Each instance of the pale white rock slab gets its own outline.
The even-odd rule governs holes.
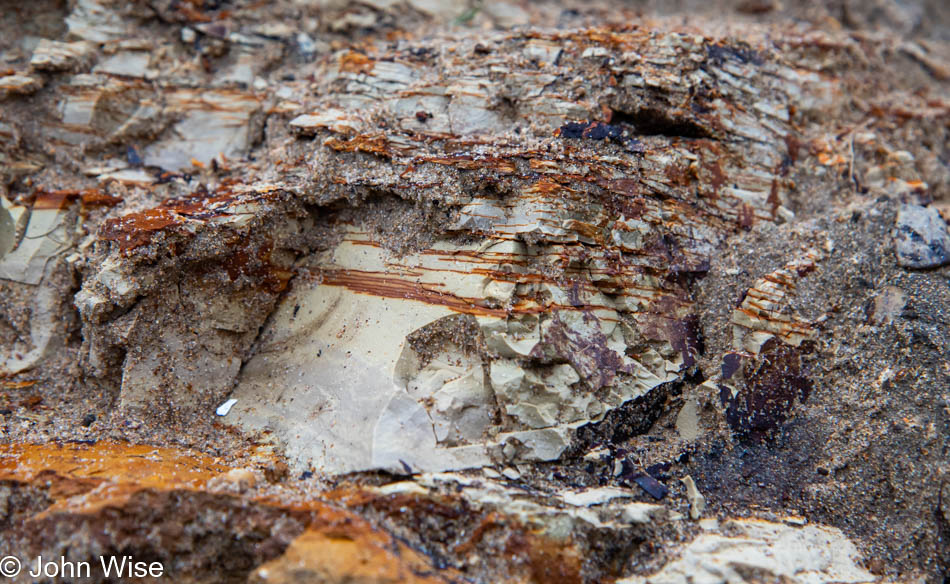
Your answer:
[[[8,232],[1,236],[5,249],[0,249],[0,278],[33,285],[38,284],[42,279],[47,262],[72,246],[71,220],[69,221],[69,206],[64,200],[62,205],[55,208],[29,208],[11,203],[0,196],[0,215],[7,214],[6,222],[14,226],[14,233]]]
[[[0,375],[14,374],[32,368],[52,350],[59,336],[62,323],[60,309],[63,294],[50,281],[49,275],[62,263],[57,263],[74,244],[76,213],[70,210],[74,207],[65,195],[39,196],[32,208],[13,203],[0,195],[0,278],[35,287],[30,314],[30,329],[28,342],[15,348],[8,354],[0,354]]]
[[[252,116],[260,109],[260,100],[251,94],[233,90],[214,90],[202,91],[182,89],[168,95],[166,112],[171,115],[180,116],[181,120],[172,129],[168,136],[144,149],[144,163],[172,170],[176,170],[192,166],[194,160],[207,165],[213,159],[242,157],[250,144]]]
[[[48,71],[55,71],[68,69],[77,65],[86,59],[93,51],[93,44],[84,41],[68,42],[56,41],[42,38],[32,53],[30,64],[34,69]]]
[[[93,69],[93,73],[102,73],[130,77],[145,77],[151,58],[151,52],[142,50],[135,50],[133,51],[122,51],[101,60]]]
[[[860,556],[855,545],[839,529],[818,525],[798,527],[758,520],[731,520],[722,524],[722,531],[731,535],[713,532],[701,534],[685,546],[678,558],[668,563],[656,573],[649,576],[637,576],[619,580],[618,584],[740,584],[753,582],[745,574],[754,573],[760,575],[753,581],[774,580],[796,584],[865,583],[877,581],[873,575],[860,566]]]
[[[421,463],[425,447],[434,449],[436,437],[430,424],[427,433],[415,432],[401,437],[402,430],[413,428],[413,415],[420,415],[415,403],[396,385],[393,372],[406,336],[422,324],[453,314],[447,308],[406,300],[356,294],[341,286],[324,286],[315,281],[313,286],[296,285],[277,309],[256,355],[247,364],[232,396],[240,400],[229,416],[229,422],[247,428],[270,430],[292,459],[307,461],[327,472],[346,472],[370,468],[375,464],[394,464],[396,470],[403,470],[400,459],[410,465]],[[362,250],[351,247],[338,253],[359,255]],[[377,434],[382,442],[376,452]],[[387,452],[396,457],[387,461]]]
[[[101,43],[117,39],[127,34],[127,27],[115,9],[117,3],[109,0],[77,0],[73,6],[73,10],[65,20],[70,36],[88,41]]]
[[[576,506],[586,506],[601,505],[617,499],[626,498],[634,498],[634,494],[628,490],[616,487],[601,487],[578,491],[570,491],[558,494],[565,503]]]
[[[331,473],[383,468],[398,473],[453,470],[504,462],[555,460],[565,452],[577,427],[601,419],[607,411],[677,377],[671,371],[655,371],[623,355],[626,347],[613,309],[546,311],[540,319],[536,299],[545,295],[553,306],[571,306],[566,292],[553,285],[518,284],[535,276],[524,272],[530,253],[522,243],[500,240],[466,242],[436,241],[430,248],[407,255],[392,254],[354,227],[336,248],[305,260],[295,281],[262,334],[255,354],[244,366],[231,397],[239,399],[227,421],[246,430],[265,431],[298,464]],[[596,368],[597,359],[614,364],[609,376]],[[571,348],[582,338],[585,350]],[[575,286],[574,297],[584,294]]]

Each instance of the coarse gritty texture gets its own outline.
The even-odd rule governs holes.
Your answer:
[[[234,2],[81,0],[4,6],[0,36],[0,548],[28,561],[39,554],[85,560],[116,552],[162,562],[175,581],[219,582],[529,582],[684,581],[700,566],[728,582],[945,582],[950,575],[950,268],[945,263],[950,192],[950,17],[942,2],[479,2],[455,4],[412,0]],[[766,554],[752,564],[735,561],[737,540]],[[238,399],[225,417],[213,413],[228,398]]]

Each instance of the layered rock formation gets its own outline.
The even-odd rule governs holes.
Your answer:
[[[948,54],[946,42],[908,8],[883,2],[896,16],[890,29],[870,33],[859,9],[849,32],[833,25],[831,8],[741,3],[727,20],[706,13],[690,21],[604,5],[478,3],[454,8],[428,2],[299,3],[79,2],[13,9],[4,29],[0,124],[0,375],[3,383],[5,524],[0,541],[18,557],[69,555],[76,560],[128,550],[160,561],[177,581],[690,581],[864,582],[896,577],[938,580],[947,572],[947,340]],[[904,544],[879,526],[882,517],[896,525]],[[193,544],[172,543],[184,529]]]

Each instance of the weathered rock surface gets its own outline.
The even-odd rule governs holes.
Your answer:
[[[934,207],[927,208],[915,205],[904,205],[897,214],[895,239],[898,261],[901,265],[913,268],[930,268],[937,267],[950,263],[950,235],[946,223]]]
[[[121,552],[159,560],[176,581],[289,581],[789,582],[940,581],[947,578],[950,394],[947,204],[950,196],[950,60],[944,7],[930,3],[715,3],[712,9],[690,5],[395,1],[275,3],[82,0],[11,7],[0,24],[0,494],[0,551],[86,559]]]
[[[800,583],[845,582],[864,583],[872,580],[873,576],[855,564],[857,549],[837,530],[814,526],[796,527],[757,521],[732,521],[722,526],[728,536],[713,534],[699,536],[685,548],[681,557],[663,567],[661,571],[651,576],[619,580],[623,584],[708,582],[716,584],[757,582],[769,580]]]
[[[5,448],[0,454],[0,478],[7,500],[17,503],[15,519],[24,529],[2,540],[20,550],[24,565],[37,555],[66,557],[70,562],[86,562],[100,555],[145,554],[162,566],[164,576],[187,582],[234,578],[250,565],[258,566],[248,575],[248,582],[457,582],[489,574],[504,581],[579,582],[593,577],[614,579],[631,554],[646,560],[650,551],[638,549],[641,542],[683,531],[683,518],[660,505],[636,502],[632,491],[614,488],[567,491],[553,496],[514,488],[487,477],[436,474],[378,487],[353,487],[306,495],[289,485],[260,487],[268,473],[259,470],[230,469],[222,460],[179,449],[101,442],[95,445],[28,445]],[[702,534],[684,548],[681,556],[644,581],[675,581],[703,569],[709,577],[749,574],[745,568],[813,582],[864,582],[872,577],[855,564],[856,548],[836,529],[817,526],[794,527],[777,523],[739,520],[725,523],[722,535]],[[464,558],[462,571],[436,567],[432,561],[404,541],[406,537],[437,557],[449,554]],[[230,548],[233,557],[219,558],[204,538],[239,538]],[[381,528],[397,520],[403,523],[398,539]],[[821,545],[819,555],[808,547]]]
[[[599,421],[610,410],[677,380],[693,364],[699,347],[687,281],[706,270],[711,252],[731,229],[777,218],[786,195],[781,170],[790,137],[789,106],[806,111],[823,103],[830,89],[816,75],[698,37],[632,32],[603,39],[591,34],[501,35],[476,43],[462,38],[455,50],[470,54],[466,59],[438,58],[423,68],[412,45],[374,56],[345,50],[320,65],[320,97],[265,144],[301,161],[246,189],[282,193],[275,205],[281,225],[265,229],[249,220],[260,212],[222,193],[194,196],[106,223],[99,237],[119,246],[99,251],[102,263],[78,295],[92,373],[108,375],[108,353],[124,350],[120,403],[188,409],[223,397],[221,387],[236,382],[234,420],[243,429],[274,431],[296,462],[334,473],[372,468],[438,470],[476,466],[495,460],[551,460],[562,456],[577,425]],[[385,200],[377,211],[383,222],[368,233],[365,217],[331,219],[338,243],[297,263],[300,278],[272,320],[240,378],[236,375],[251,337],[216,341],[219,333],[164,322],[160,326],[199,335],[201,348],[176,364],[188,341],[165,334],[154,351],[144,339],[158,336],[134,315],[176,305],[174,293],[151,285],[159,279],[136,268],[151,252],[153,239],[178,236],[223,258],[217,238],[233,231],[283,239],[308,231],[285,220],[297,201],[325,206],[348,195],[351,152],[371,158],[375,173],[359,180],[358,197],[412,190],[418,203]],[[161,142],[145,149],[143,162],[171,170],[234,155],[229,144],[250,126],[250,118],[219,102],[206,112],[207,94],[197,104],[165,96],[169,107],[189,112],[180,125],[203,139],[199,145],[182,129],[173,129],[175,159],[163,157]],[[414,214],[413,207],[429,208],[445,222],[414,229],[427,243],[399,243],[402,228],[383,215]],[[270,303],[258,300],[261,312],[223,330],[256,331]],[[176,306],[170,313],[221,330],[207,317]],[[567,77],[595,57],[608,63],[587,75]],[[205,120],[230,133],[220,141],[201,126]],[[133,300],[137,306],[117,320],[110,316]],[[493,66],[508,76],[505,84],[492,83]],[[224,291],[231,305],[250,302]],[[477,145],[499,144],[490,155]],[[471,318],[438,322],[455,314]],[[578,98],[583,87],[600,88]],[[225,215],[230,223],[204,219]],[[409,244],[414,251],[386,249]],[[466,184],[476,175],[483,187]],[[260,245],[286,247],[269,239]]]
[[[296,168],[280,177],[287,188],[315,190],[319,200],[341,196],[352,170],[342,165],[349,152],[372,154],[375,173],[360,180],[362,190],[393,192],[412,190],[425,201],[437,200],[444,222],[410,253],[384,249],[403,228],[384,224],[367,233],[367,226],[340,221],[342,242],[299,265],[313,276],[299,279],[270,324],[237,384],[234,417],[241,428],[276,431],[292,456],[330,473],[370,468],[436,470],[482,465],[494,461],[558,459],[571,442],[572,428],[601,419],[609,411],[675,380],[694,363],[698,345],[687,280],[706,269],[710,254],[730,228],[776,217],[785,196],[779,172],[790,134],[788,104],[807,110],[827,91],[818,77],[694,37],[619,32],[603,39],[589,35],[501,35],[460,43],[455,50],[467,56],[438,58],[422,67],[412,45],[387,54],[342,53],[320,75],[325,97],[289,122],[293,131],[323,143],[285,142],[307,168],[324,171],[304,178]],[[593,58],[605,63],[599,70],[584,67]],[[492,70],[505,75],[505,84],[493,83]],[[762,111],[759,117],[735,113],[735,109]],[[598,88],[577,99],[582,87]],[[466,183],[477,175],[480,187]]]

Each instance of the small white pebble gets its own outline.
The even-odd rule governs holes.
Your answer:
[[[623,461],[620,459],[615,459],[612,471],[614,477],[622,475],[623,470]]]
[[[237,399],[231,398],[233,399],[229,399],[221,405],[216,409],[216,414],[219,416],[223,416],[227,415],[233,406],[237,403]]]
[[[223,475],[224,480],[244,488],[253,487],[257,481],[256,477],[253,472],[245,468],[237,468],[229,471]]]
[[[791,222],[795,217],[795,213],[789,209],[783,206],[779,206],[776,211],[778,216],[785,222]]]
[[[521,478],[521,474],[515,469],[510,467],[503,469],[502,474],[505,478],[512,480],[517,480]]]

